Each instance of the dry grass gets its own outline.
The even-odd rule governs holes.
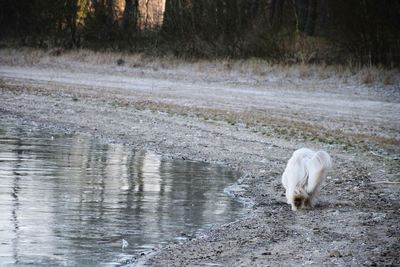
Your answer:
[[[38,64],[44,60],[47,55],[45,54],[47,53],[42,50],[28,48],[25,48],[21,49],[0,49],[0,64],[11,65],[31,65]]]
[[[135,69],[146,69],[154,71],[165,70],[172,70],[178,73],[185,73],[190,72],[194,75],[202,75],[209,78],[228,77],[235,77],[250,78],[258,80],[265,80],[265,78],[272,77],[276,79],[288,79],[286,78],[305,80],[314,79],[319,80],[334,79],[338,79],[343,82],[347,82],[352,81],[360,84],[371,85],[400,85],[400,73],[399,69],[388,69],[373,66],[363,67],[348,65],[340,65],[308,64],[304,63],[294,64],[272,64],[265,60],[256,58],[242,59],[226,59],[204,60],[199,59],[187,60],[178,58],[168,55],[161,57],[153,57],[138,53],[136,54],[131,54],[120,52],[98,52],[86,49],[74,50],[52,49],[48,51],[28,48],[19,48],[17,49],[0,49],[0,64],[9,65],[25,65],[68,64],[81,63],[94,65],[117,66]]]
[[[372,67],[362,69],[359,74],[360,80],[362,83],[367,84],[378,84],[389,85],[400,84],[399,76],[399,72],[395,70],[386,70],[380,67],[376,67],[372,66]]]

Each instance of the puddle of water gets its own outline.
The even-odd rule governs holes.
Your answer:
[[[234,220],[244,212],[242,204],[234,201],[223,193],[223,189],[238,178],[238,173],[222,167],[193,162],[164,160],[157,155],[149,152],[136,153],[121,145],[103,145],[90,138],[79,136],[54,135],[0,116],[0,260],[1,264],[26,265],[120,265],[129,264],[135,255],[170,242],[178,242],[214,224],[226,223]]]

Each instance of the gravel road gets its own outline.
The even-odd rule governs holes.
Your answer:
[[[97,136],[101,141],[125,143],[135,149],[148,149],[166,157],[195,160],[230,166],[241,171],[243,175],[236,184],[227,188],[227,193],[253,207],[250,213],[227,225],[216,225],[206,233],[182,244],[172,244],[137,257],[134,266],[291,266],[308,265],[317,266],[400,265],[400,193],[400,85],[364,85],[339,78],[322,79],[289,77],[236,75],[230,73],[213,75],[211,70],[198,73],[192,70],[175,72],[170,69],[141,69],[109,65],[96,65],[79,62],[69,62],[64,64],[0,64],[0,112],[33,122],[44,127],[55,127],[67,132],[77,132]],[[293,151],[304,146],[316,149],[325,149],[333,157],[334,167],[323,190],[319,205],[311,210],[293,212],[285,202],[280,176]]]

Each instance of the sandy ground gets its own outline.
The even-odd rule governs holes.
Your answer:
[[[94,135],[105,142],[121,142],[135,149],[149,149],[166,157],[196,160],[231,166],[242,171],[243,175],[237,183],[226,189],[229,194],[253,208],[250,214],[227,225],[218,225],[203,235],[181,244],[170,245],[139,256],[133,264],[139,266],[295,266],[304,265],[319,266],[400,265],[400,167],[400,88],[399,84],[385,85],[365,85],[335,77],[327,79],[284,77],[275,74],[253,75],[203,70],[198,72],[182,68],[178,71],[160,68],[144,69],[112,65],[95,65],[76,61],[30,64],[10,64],[0,61],[0,112],[34,122],[44,127],[55,127],[65,131]],[[292,152],[303,146],[329,151],[334,161],[334,167],[323,190],[319,204],[315,209],[293,212],[285,202],[280,177]]]

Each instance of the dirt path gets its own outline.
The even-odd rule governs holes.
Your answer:
[[[264,79],[248,77],[244,78],[225,75],[210,80],[194,72],[171,73],[165,70],[149,71],[111,66],[97,66],[75,62],[74,64],[26,66],[0,65],[0,112],[34,121],[45,127],[53,127],[95,135],[107,142],[123,142],[137,149],[149,149],[168,157],[198,160],[231,166],[243,170],[243,176],[236,185],[230,188],[233,195],[254,205],[252,213],[245,218],[224,226],[217,226],[205,235],[180,245],[171,245],[139,258],[135,265],[165,266],[240,266],[357,265],[400,265],[398,254],[400,250],[399,158],[400,150],[400,94],[398,86],[378,87],[367,87],[335,79],[325,80],[285,80],[268,76]],[[322,191],[321,204],[315,209],[293,213],[284,201],[283,190],[280,184],[280,176],[291,153],[302,146],[327,150],[333,157],[335,165],[326,187]]]

